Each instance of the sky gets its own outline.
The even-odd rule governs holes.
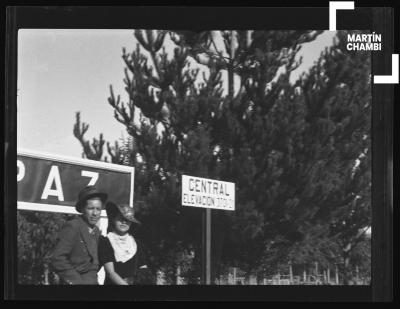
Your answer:
[[[89,124],[89,131],[85,134],[86,139],[98,138],[100,133],[104,133],[104,139],[112,143],[127,135],[124,126],[117,122],[113,115],[113,108],[108,104],[109,90],[109,85],[113,85],[115,95],[120,94],[122,101],[128,101],[123,82],[124,74],[124,63],[121,56],[123,46],[130,53],[136,46],[136,41],[133,35],[133,30],[123,30],[41,29],[20,29],[18,33],[18,78],[17,115],[17,147],[29,150],[39,151],[73,157],[81,157],[82,149],[79,142],[73,135],[73,128],[75,121],[75,113],[81,111],[81,121]],[[293,73],[296,77],[309,68],[318,58],[322,50],[332,43],[335,32],[325,31],[312,42],[304,44],[299,56],[303,56],[303,64]],[[172,45],[167,41],[167,51]]]

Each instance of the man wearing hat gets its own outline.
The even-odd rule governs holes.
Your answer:
[[[97,274],[99,268],[99,262],[97,249],[100,232],[96,225],[100,218],[101,211],[107,198],[107,194],[99,191],[95,186],[87,186],[79,193],[76,205],[76,210],[82,215],[72,220],[68,221],[59,233],[57,243],[52,255],[52,265],[60,277],[63,284],[83,285],[87,284],[98,285]]]

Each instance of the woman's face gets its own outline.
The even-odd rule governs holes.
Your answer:
[[[114,225],[114,231],[118,234],[123,235],[127,233],[128,232],[131,225],[131,222],[123,217],[121,214],[117,214],[113,221]]]

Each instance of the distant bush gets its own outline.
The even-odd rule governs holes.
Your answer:
[[[58,276],[51,270],[50,263],[50,255],[55,244],[58,232],[65,222],[75,215],[27,211],[18,210],[17,215],[18,232],[17,245],[18,266],[17,270],[18,276],[18,283],[31,285],[52,284],[58,283]]]

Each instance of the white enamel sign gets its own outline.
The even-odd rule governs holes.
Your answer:
[[[187,206],[218,209],[223,210],[235,210],[235,184],[231,182],[227,182],[204,178],[182,175],[182,205]]]

